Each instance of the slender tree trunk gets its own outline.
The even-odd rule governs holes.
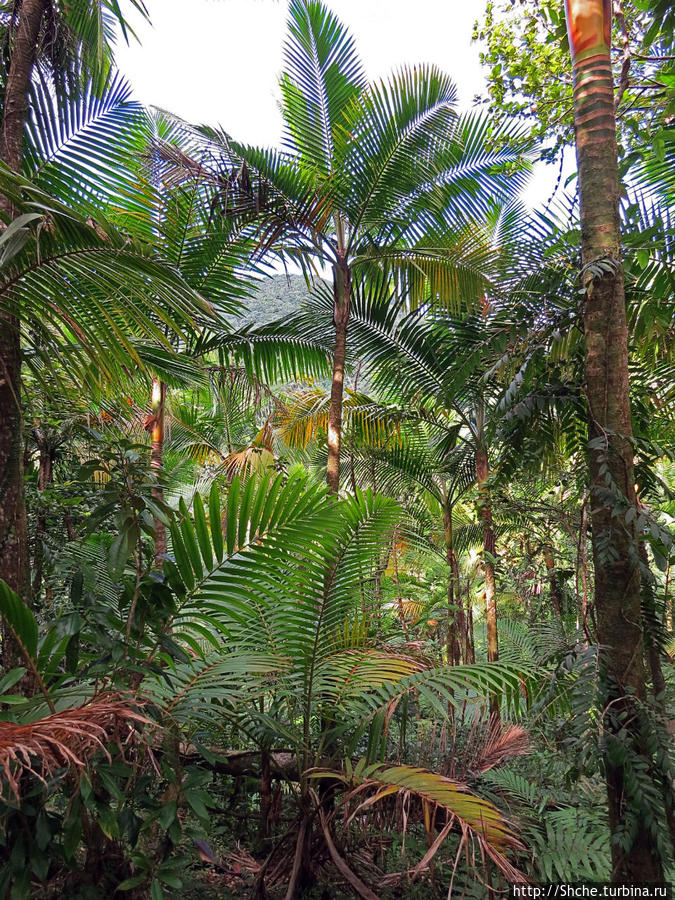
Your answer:
[[[452,515],[445,505],[444,510],[447,574],[447,632],[446,645],[447,665],[455,665],[459,663],[459,645],[457,637],[456,607],[454,593],[454,573],[452,567]]]
[[[263,750],[261,758],[262,771],[260,792],[261,796],[260,809],[259,840],[261,847],[264,847],[270,832],[270,820],[272,805],[271,780],[269,754]]]
[[[471,601],[469,580],[467,578],[467,590],[466,594],[467,602],[467,654],[465,660],[466,664],[471,664],[475,663],[475,646],[474,639],[473,616],[473,609]]]
[[[614,882],[656,882],[664,880],[661,862],[653,853],[645,813],[631,794],[634,762],[643,758],[640,703],[646,698],[639,571],[635,533],[625,520],[626,507],[635,504],[624,285],[620,248],[619,189],[614,98],[610,55],[611,7],[609,0],[566,0],[566,13],[573,60],[575,121],[581,220],[583,280],[586,291],[584,325],[586,346],[585,371],[589,425],[589,460],[592,543],[595,574],[595,603],[598,626],[601,706],[604,710],[604,765],[608,794]],[[626,834],[635,834],[631,847],[625,849]]]
[[[443,507],[446,551],[446,560],[448,568],[448,586],[447,590],[448,604],[447,659],[448,664],[458,665],[463,657],[466,662],[467,649],[466,622],[463,612],[462,600],[457,575],[457,564],[454,549],[452,518],[452,508],[447,499]]]
[[[644,541],[640,541],[639,550],[641,565],[641,582],[643,617],[645,624],[644,632],[647,660],[652,679],[652,685],[653,693],[658,702],[661,712],[665,714],[665,701],[666,683],[661,664],[658,640],[656,632],[662,629],[656,613],[656,599],[654,593],[653,577],[650,568],[647,549]]]
[[[18,310],[15,315],[0,314],[0,573],[3,580],[26,601],[30,601],[30,583],[26,509],[23,487],[23,423],[21,407],[21,367],[20,318]],[[25,0],[20,6],[5,89],[0,140],[0,156],[13,171],[21,172],[24,128],[28,109],[28,95],[36,53],[38,38],[47,0]],[[21,655],[12,638],[3,628],[2,653],[3,666],[7,669],[17,664]],[[16,212],[8,198],[0,197],[0,208],[9,221]]]
[[[491,498],[488,484],[489,468],[487,452],[483,446],[479,445],[476,449],[475,456],[479,501],[479,509],[483,534],[483,560],[482,565],[484,577],[486,602],[486,615],[488,642],[488,659],[495,662],[498,658],[497,615],[496,610],[496,595],[494,565],[494,558],[496,546],[491,506]]]
[[[42,588],[44,561],[43,539],[47,531],[47,513],[44,503],[40,503],[36,518],[35,545],[33,568],[32,594],[34,599],[39,598]],[[53,482],[54,449],[48,435],[36,427],[34,430],[34,434],[39,453],[37,488],[40,493],[44,492]]]
[[[666,702],[666,682],[663,672],[659,647],[658,634],[662,627],[657,615],[653,576],[650,570],[649,560],[645,541],[640,541],[641,578],[643,617],[645,624],[644,630],[647,659],[652,681],[652,691],[655,703],[661,717],[661,725],[665,730],[667,713]],[[657,759],[657,777],[660,781],[671,845],[675,852],[675,795],[669,771],[664,766],[658,767]],[[662,738],[665,745],[669,741],[670,735],[663,733]]]
[[[492,515],[490,490],[488,482],[489,472],[487,449],[479,442],[476,447],[475,458],[480,514],[483,534],[483,569],[485,589],[487,638],[488,646],[488,661],[498,661],[498,642],[496,596],[494,561],[496,545]],[[493,716],[499,716],[499,698],[493,694],[490,700],[490,711]]]
[[[585,490],[582,503],[578,551],[578,566],[580,569],[582,589],[581,596],[581,622],[586,644],[588,647],[592,642],[588,624],[589,610],[588,583],[588,564],[587,553],[588,531],[588,495]]]
[[[546,545],[543,549],[545,562],[547,570],[551,603],[552,607],[558,618],[562,618],[562,597],[558,580],[558,575],[555,564],[555,559],[551,545]]]
[[[151,452],[150,465],[157,482],[152,489],[152,496],[158,503],[163,503],[164,495],[162,484],[164,439],[165,435],[165,417],[166,385],[154,376],[152,381],[151,414],[147,421],[151,436]],[[167,552],[167,534],[165,524],[154,516],[155,539],[154,544],[155,568],[161,571],[163,567],[163,562]]]
[[[394,573],[394,580],[396,588],[396,595],[398,612],[405,640],[407,641],[409,637],[403,604],[400,589],[398,565],[398,555],[397,551],[398,535],[397,529],[395,529],[394,534],[392,548],[392,554]]]
[[[327,441],[327,483],[331,494],[337,494],[339,489],[340,452],[342,433],[342,414],[347,332],[350,310],[351,288],[351,274],[347,263],[342,260],[334,265],[334,314],[335,340]]]
[[[462,660],[466,663],[473,662],[470,656],[468,625],[468,617],[465,611],[461,587],[460,575],[457,555],[453,547],[451,563],[454,580],[457,599],[456,600],[457,609],[456,620]]]

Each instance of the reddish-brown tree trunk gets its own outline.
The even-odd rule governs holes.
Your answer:
[[[483,569],[485,590],[488,661],[498,661],[498,634],[494,561],[496,546],[491,504],[491,496],[489,486],[489,467],[487,449],[479,441],[475,451],[475,459],[478,493],[479,510],[483,535]],[[490,711],[492,715],[499,715],[499,698],[492,694],[490,702]]]
[[[663,868],[655,853],[644,813],[629,792],[636,773],[628,767],[644,767],[647,762],[642,744],[639,706],[646,696],[638,553],[633,527],[626,524],[625,512],[635,501],[628,367],[628,347],[623,274],[620,245],[619,189],[614,98],[610,53],[611,7],[609,0],[565,0],[574,72],[574,104],[581,221],[583,281],[586,292],[585,321],[585,372],[589,426],[590,499],[600,671],[601,704],[604,711],[604,764],[608,795],[614,882],[662,882]],[[626,834],[635,833],[631,847],[625,848]]]
[[[156,479],[156,483],[152,489],[152,496],[160,505],[164,500],[164,493],[162,485],[163,471],[163,457],[165,433],[165,415],[166,385],[154,376],[152,381],[151,410],[151,415],[148,420],[151,437],[151,453],[150,464],[152,472]],[[165,524],[155,516],[154,521],[155,534],[154,545],[155,568],[162,570],[164,561],[167,551],[167,534]]]
[[[342,260],[334,266],[334,317],[335,339],[327,440],[327,483],[331,494],[337,494],[339,489],[340,467],[340,454],[342,434],[342,415],[344,384],[344,373],[346,354],[347,328],[349,319],[351,294],[351,274],[347,263]]]
[[[20,318],[18,309],[14,315],[0,313],[0,577],[25,600],[30,601],[30,582],[26,511],[23,487],[23,423],[20,403],[21,395],[21,365]],[[12,170],[20,172],[22,167],[24,127],[28,110],[28,96],[40,30],[45,9],[45,0],[24,0],[20,7],[18,21],[10,56],[9,68],[5,90],[0,139],[0,156]],[[9,634],[3,629],[2,653],[3,667],[8,668],[17,664],[20,654]],[[0,197],[0,208],[9,221],[16,212],[8,198]]]

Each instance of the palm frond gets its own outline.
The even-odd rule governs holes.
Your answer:
[[[99,752],[110,758],[105,744],[114,743],[121,747],[138,740],[138,726],[153,724],[129,699],[113,694],[97,694],[84,706],[56,712],[49,716],[26,724],[0,722],[0,767],[8,794],[2,791],[3,799],[21,801],[21,776],[26,772],[43,781],[62,771],[82,770],[87,766],[92,756]]]
[[[318,0],[291,0],[289,7],[288,37],[285,48],[285,71],[281,78],[282,106],[286,127],[286,142],[302,167],[317,167],[324,178],[333,172],[335,131],[344,118],[344,110],[363,88],[365,80],[361,63],[355,48],[354,39],[336,17]]]
[[[112,71],[102,86],[89,82],[75,96],[55,94],[45,82],[37,82],[32,86],[31,113],[27,126],[24,153],[24,174],[44,191],[75,208],[89,211],[104,210],[109,214],[148,218],[153,206],[153,186],[139,177],[137,161],[146,151],[149,139],[149,124],[147,115],[142,106],[131,98],[131,88],[121,75]]]
[[[509,881],[522,880],[522,875],[505,856],[506,852],[524,849],[522,845],[499,811],[488,801],[473,794],[466,785],[454,781],[444,776],[417,767],[380,763],[369,766],[362,760],[354,769],[338,777],[351,789],[347,801],[358,799],[356,807],[350,813],[348,820],[386,797],[397,794],[418,798],[424,807],[437,808],[446,813],[446,821],[424,858],[415,869],[415,874],[422,870],[439,849],[441,843],[455,827],[461,834],[460,846],[457,857],[464,851],[470,866],[477,846],[479,854],[489,857]],[[336,773],[313,771],[312,777],[336,777]]]

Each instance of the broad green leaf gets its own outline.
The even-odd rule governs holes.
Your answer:
[[[34,615],[21,599],[4,581],[0,579],[0,613],[7,623],[29,656],[35,660],[38,646],[38,626]]]

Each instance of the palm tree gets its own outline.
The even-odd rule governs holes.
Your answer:
[[[349,788],[388,786],[393,792],[407,784],[413,795],[438,788],[440,805],[463,817],[451,782],[429,772],[385,763],[390,715],[399,699],[416,690],[423,708],[428,702],[438,711],[440,697],[460,709],[469,689],[483,697],[493,689],[509,690],[515,669],[495,663],[455,667],[422,665],[386,646],[378,646],[375,584],[383,545],[389,545],[403,510],[396,502],[368,491],[336,502],[320,484],[297,470],[291,474],[234,479],[221,509],[218,485],[213,488],[207,502],[196,499],[193,519],[186,515],[171,531],[176,562],[164,566],[168,582],[181,596],[172,623],[173,639],[197,650],[195,660],[143,685],[165,706],[176,721],[193,729],[224,719],[267,752],[279,741],[292,748],[298,787],[293,789],[299,809],[295,832],[296,848],[286,895],[290,899],[312,864],[309,839],[314,828],[324,839],[331,858],[346,878],[355,884],[332,843],[333,816],[328,816],[313,787],[316,777],[329,777]],[[466,820],[460,823],[504,872],[510,872],[499,833],[501,823],[493,822],[492,811],[479,802],[465,806]],[[354,771],[347,759],[367,735],[368,756]],[[195,720],[193,705],[195,697],[225,701],[214,706],[200,702],[201,715]],[[476,827],[482,812],[487,828]],[[264,702],[252,702],[257,691]]]
[[[456,439],[470,453],[478,495],[478,509],[483,547],[482,565],[485,589],[488,638],[488,659],[498,660],[497,618],[495,584],[495,530],[492,515],[489,460],[490,441],[495,431],[494,413],[503,391],[502,385],[483,377],[504,351],[511,324],[508,315],[485,308],[481,315],[459,317],[423,309],[400,316],[387,283],[354,292],[352,316],[352,343],[355,355],[363,361],[364,376],[373,378],[373,385],[381,401],[401,404],[408,417],[416,417],[436,432],[438,444],[447,450]],[[325,338],[325,318],[320,311],[329,304],[325,293],[317,292],[308,310],[285,323],[290,334],[300,334],[320,345]]]
[[[487,873],[486,857],[511,881],[520,875],[508,857],[521,846],[499,810],[466,785],[480,773],[525,750],[522,739],[515,751],[508,740],[463,764],[460,758],[442,762],[444,774],[389,760],[396,751],[395,729],[414,725],[407,701],[425,716],[447,719],[448,710],[483,702],[489,692],[499,690],[519,704],[523,679],[530,690],[537,687],[533,667],[498,663],[450,667],[414,657],[384,642],[374,613],[377,600],[373,589],[383,545],[389,544],[403,511],[396,501],[367,492],[336,501],[319,481],[297,471],[233,479],[223,499],[217,483],[206,498],[196,495],[192,515],[182,505],[180,519],[171,525],[174,560],[165,561],[163,590],[173,592],[167,621],[139,615],[131,627],[145,673],[143,691],[167,728],[180,734],[185,747],[208,739],[236,741],[263,780],[265,755],[285,782],[298,815],[275,845],[273,866],[262,867],[260,881],[278,866],[285,875],[289,900],[314,863],[329,858],[359,892],[369,890],[337,850],[351,818],[327,814],[315,786],[325,781],[355,809],[364,801],[363,811],[392,794],[408,795],[411,820],[424,822],[424,802],[436,803],[442,838],[427,824],[434,850],[419,864],[422,872],[452,831],[461,841],[449,854],[466,853],[469,879],[478,860]],[[61,665],[66,642],[40,638],[36,616],[0,581],[0,613],[21,640],[24,663],[42,678],[43,696],[13,708],[13,727],[34,723],[38,736],[50,728],[41,719],[55,708],[69,711],[65,718],[83,719],[81,702],[97,694],[97,669],[74,675]],[[7,728],[7,754],[12,754],[13,741],[27,733]],[[116,664],[111,684],[122,687],[128,675]],[[225,772],[230,759],[236,775],[237,753],[224,755]],[[124,589],[121,609],[127,611],[132,592]],[[102,650],[93,642],[90,653],[96,659]],[[156,579],[147,579],[146,589],[157,588]],[[82,635],[83,645],[92,643],[89,633]],[[364,759],[352,763],[364,747]]]
[[[631,801],[626,779],[629,769],[644,756],[638,704],[645,699],[646,674],[643,660],[640,575],[633,517],[626,515],[636,504],[629,383],[628,348],[621,242],[615,108],[610,54],[612,15],[609,0],[567,0],[565,5],[574,74],[574,99],[581,224],[582,282],[587,296],[584,315],[586,392],[589,426],[589,471],[596,605],[601,656],[601,687],[607,743],[604,762],[608,793],[614,882],[657,882],[663,879],[662,863],[650,847],[649,834],[641,821],[631,821]],[[634,836],[629,846],[619,835],[625,835],[627,827]]]
[[[327,434],[327,481],[332,494],[338,491],[347,336],[355,288],[374,276],[390,280],[413,305],[430,299],[456,305],[480,298],[492,254],[476,224],[499,199],[515,193],[523,182],[518,150],[499,141],[487,121],[473,114],[461,117],[455,112],[455,88],[449,77],[433,66],[404,67],[382,82],[367,84],[352,35],[319,0],[290,0],[284,74],[281,78],[281,106],[285,127],[283,151],[254,149],[208,130],[213,152],[227,157],[239,178],[225,182],[256,215],[258,252],[301,265],[308,280],[327,272],[332,281],[332,379]]]
[[[0,314],[18,325],[18,311],[24,326],[22,354],[24,365],[29,366],[40,384],[45,384],[45,371],[58,372],[59,365],[67,365],[71,379],[79,372],[81,385],[106,379],[115,380],[135,366],[144,368],[156,351],[160,358],[173,350],[166,334],[186,334],[214,316],[211,308],[174,270],[159,261],[152,245],[130,238],[97,213],[96,217],[78,214],[27,181],[6,171],[0,172],[0,189],[18,215],[4,231],[1,259],[6,275],[0,286]],[[4,484],[3,524],[10,530],[7,545],[2,548],[10,555],[4,573],[17,584],[27,572],[27,547],[25,530],[21,530],[22,491],[13,489],[7,469]],[[10,636],[3,643],[4,662],[8,665],[17,659]],[[23,451],[22,431],[13,432],[13,452]],[[24,585],[24,596],[30,597],[29,586]],[[89,362],[95,361],[96,371],[92,373]],[[13,401],[18,407],[19,397],[13,395]],[[9,496],[15,504],[7,506]]]
[[[420,517],[414,503],[408,507],[413,537],[427,519],[429,512],[438,519],[442,527],[442,554],[446,567],[447,581],[446,585],[447,607],[446,656],[448,665],[474,662],[474,649],[470,639],[467,612],[463,606],[457,541],[458,509],[461,502],[475,482],[475,468],[470,447],[458,439],[459,426],[439,421],[438,423],[418,422],[409,427],[405,438],[394,447],[379,447],[367,443],[361,448],[362,462],[358,469],[362,482],[366,482],[370,473],[376,478],[381,490],[387,492],[406,486],[423,492],[424,502]]]
[[[449,412],[456,423],[450,430],[471,453],[478,494],[478,510],[482,533],[483,553],[482,564],[485,588],[488,659],[495,662],[498,658],[497,618],[495,583],[495,534],[490,487],[489,450],[490,413],[499,394],[486,384],[483,374],[489,363],[490,345],[501,339],[499,325],[488,318],[470,317],[460,320],[433,314],[428,320],[416,313],[395,322],[376,321],[371,310],[356,327],[355,339],[361,355],[377,368],[377,383],[385,392],[384,396],[408,396],[408,401],[416,397],[423,411],[440,413],[437,426],[447,428],[443,419]],[[492,713],[498,711],[494,702]]]
[[[404,401],[389,405],[381,404],[367,395],[348,389],[344,405],[345,434],[349,447],[349,477],[353,493],[366,486],[377,492],[403,499],[407,514],[401,534],[435,551],[438,547],[424,535],[429,531],[436,532],[434,525],[442,524],[442,556],[447,568],[447,664],[472,661],[473,653],[468,639],[467,622],[462,602],[458,561],[455,543],[455,509],[475,480],[475,464],[464,442],[456,442],[460,426],[439,417],[438,421],[421,420],[416,410],[407,407]],[[283,404],[277,417],[281,437],[293,447],[305,450],[327,428],[329,396],[318,388],[311,386],[294,391]],[[354,319],[359,322],[361,305],[358,295],[355,299]],[[429,513],[436,519],[429,529]],[[397,554],[394,548],[393,559],[396,568]],[[421,496],[425,499],[423,503],[416,502]]]
[[[3,85],[4,93],[0,138],[0,158],[15,174],[22,171],[25,126],[30,107],[29,98],[36,65],[52,76],[55,88],[61,93],[77,90],[78,81],[97,80],[107,75],[111,60],[110,41],[117,21],[125,34],[127,26],[117,0],[79,1],[60,5],[51,0],[26,0],[20,4],[4,4],[0,14],[4,45],[8,48],[9,58]],[[10,586],[26,597],[30,595],[25,509],[22,468],[23,450],[23,427],[20,402],[21,390],[21,309],[0,309],[0,502],[0,569]],[[5,192],[0,198],[0,217],[6,226],[16,216],[18,209]],[[145,15],[145,8],[141,0],[131,0],[132,7]]]

